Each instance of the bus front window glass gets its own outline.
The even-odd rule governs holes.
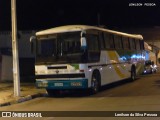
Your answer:
[[[51,38],[44,38],[37,41],[37,55],[36,60],[39,62],[52,63],[56,62],[65,63],[76,63],[83,62],[82,55],[83,57],[84,52],[81,48],[80,41],[80,32],[68,32],[64,33],[60,33],[55,35],[54,38],[50,37]]]
[[[54,39],[46,39],[38,41],[38,46],[37,55],[40,56],[45,56],[45,57],[54,55],[55,41]]]

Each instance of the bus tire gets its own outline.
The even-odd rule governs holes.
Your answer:
[[[131,79],[130,77],[131,81],[134,81],[136,78],[136,71],[134,67],[131,69]]]
[[[100,78],[101,80],[100,74],[98,70],[94,71],[92,75],[91,86],[91,94],[95,94],[99,91],[100,87]]]

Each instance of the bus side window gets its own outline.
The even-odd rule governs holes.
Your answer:
[[[123,48],[125,49],[129,49],[130,48],[129,41],[127,37],[122,37]]]
[[[91,62],[95,62],[99,61],[100,57],[100,54],[99,41],[98,37],[99,38],[98,33],[97,35],[95,34],[89,34],[88,33],[87,38],[88,44],[87,42],[88,46],[88,53],[89,61]]]
[[[91,51],[99,51],[99,44],[98,39],[98,35],[90,34],[88,36],[88,40],[89,44],[88,44],[90,52]]]
[[[144,41],[142,40],[140,40],[140,49],[143,50],[144,50]]]
[[[135,41],[136,43],[136,50],[140,50],[140,41],[136,39]]]
[[[114,36],[111,34],[109,36],[110,47],[111,49],[115,48]]]
[[[106,33],[104,33],[104,37],[105,47],[106,49],[110,48],[110,34]]]
[[[102,32],[100,32],[99,35],[100,46],[101,50],[105,49],[105,45],[104,36]]]
[[[122,49],[122,40],[121,36],[117,35],[114,35],[114,41],[116,50],[117,49]]]
[[[129,38],[129,41],[131,50],[136,49],[135,39],[133,38]]]
[[[115,48],[114,40],[114,36],[113,35],[108,33],[104,33],[104,34],[105,48],[107,49],[111,49]]]

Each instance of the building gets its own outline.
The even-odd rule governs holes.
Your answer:
[[[18,45],[19,59],[20,73],[21,81],[32,81],[34,78],[34,56],[31,52],[30,45],[30,37],[35,34],[35,31],[18,31],[17,39],[18,41]],[[12,70],[13,72],[12,55],[12,43],[11,32],[7,31],[3,32],[0,32],[0,59],[1,57],[0,64],[0,79],[1,81],[8,80],[13,80],[13,75]]]

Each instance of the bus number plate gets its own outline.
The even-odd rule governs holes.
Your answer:
[[[63,83],[54,83],[55,86],[63,86]]]
[[[47,87],[48,85],[48,83],[46,82],[45,82],[38,83],[38,86],[41,87]]]

